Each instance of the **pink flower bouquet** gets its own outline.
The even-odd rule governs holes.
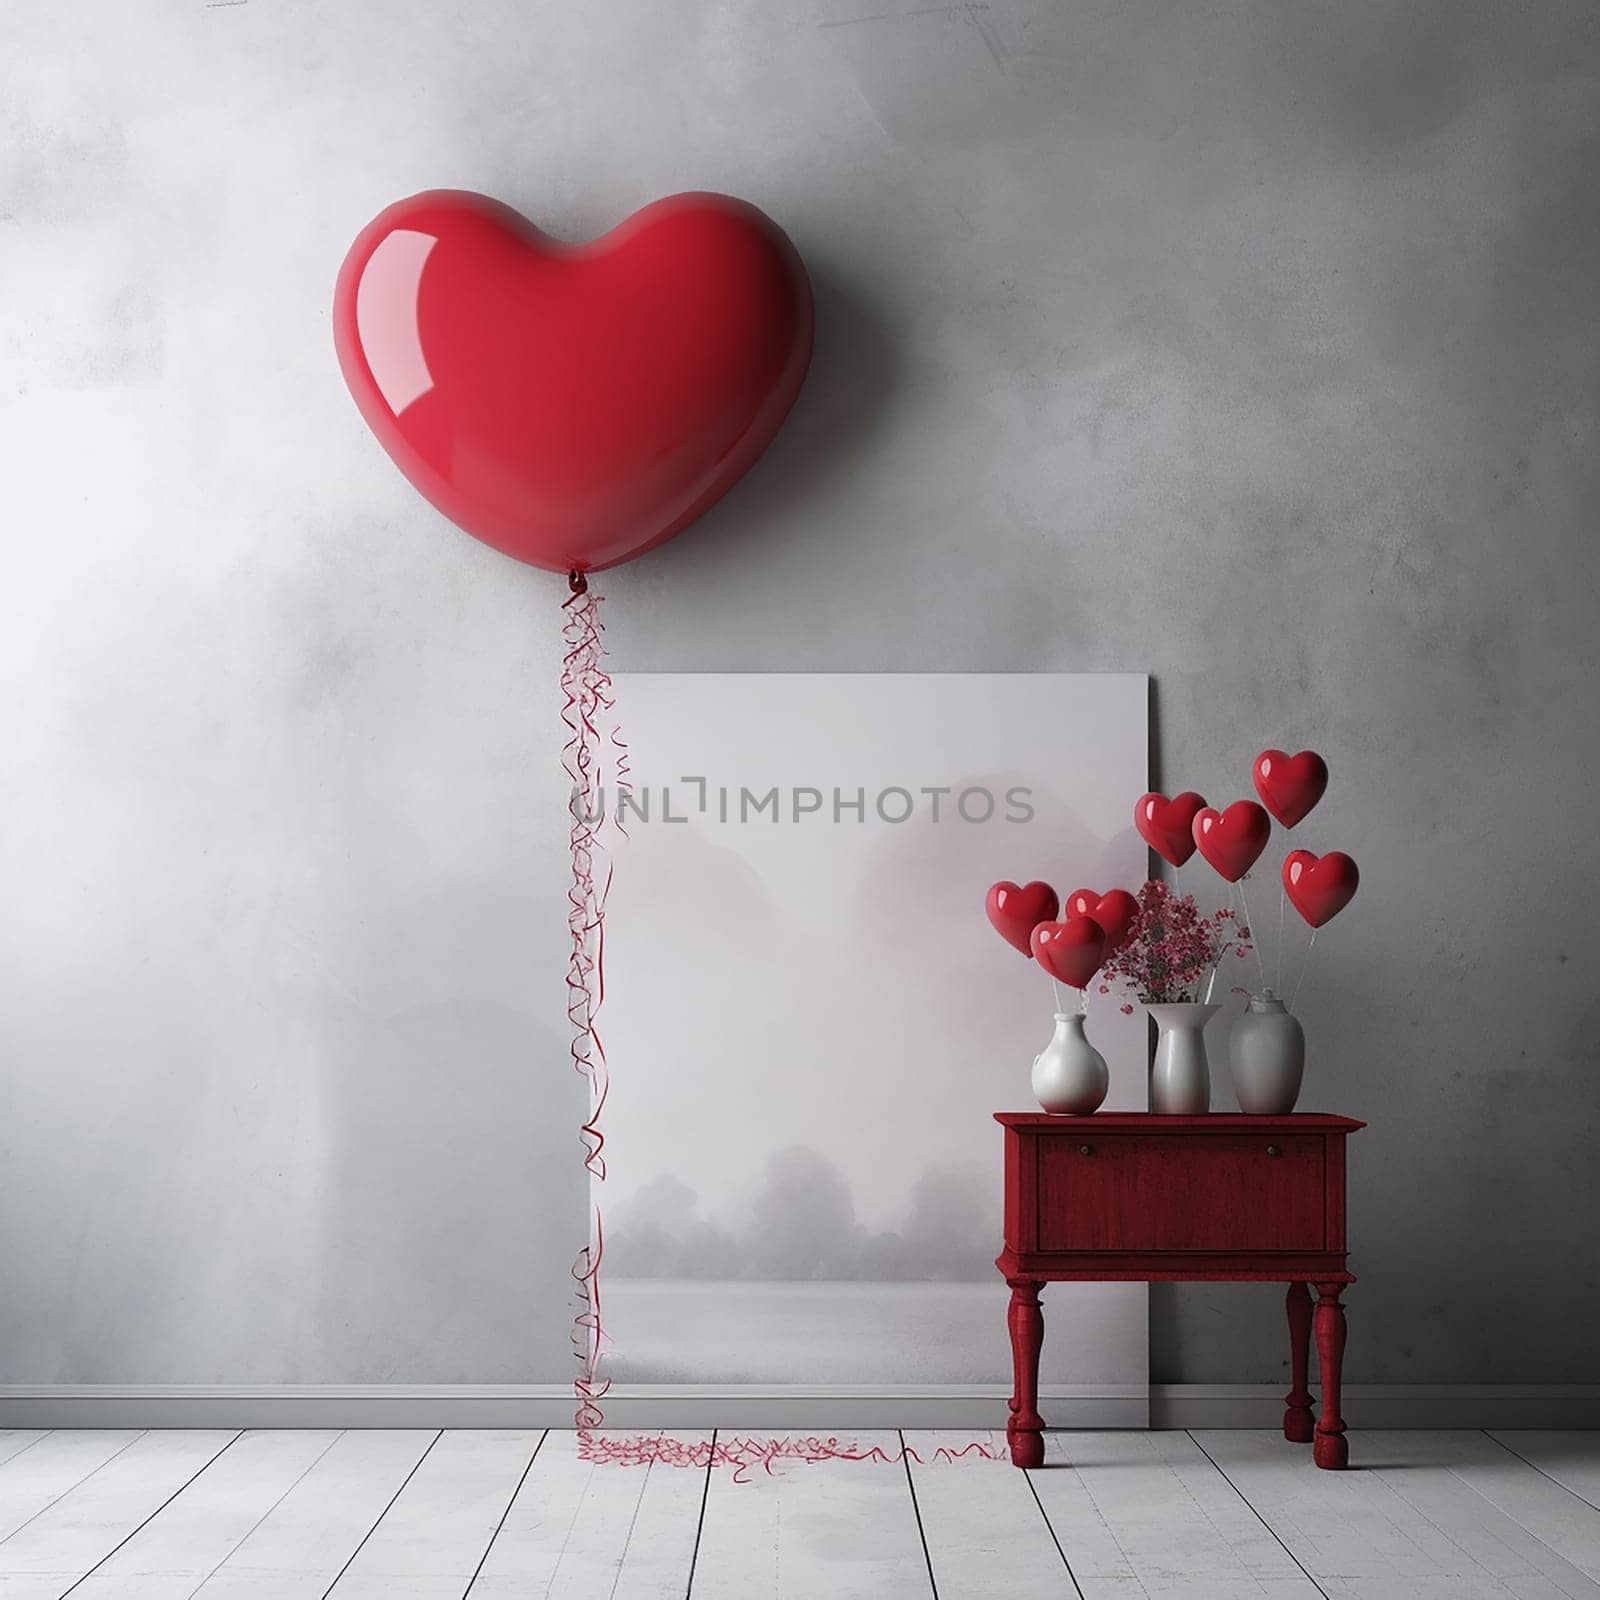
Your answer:
[[[1126,940],[1107,958],[1099,973],[1099,992],[1108,995],[1120,980],[1142,1003],[1166,1003],[1208,1000],[1218,965],[1230,949],[1242,957],[1251,949],[1249,927],[1240,925],[1235,910],[1223,907],[1208,917],[1201,915],[1193,895],[1179,894],[1160,880],[1149,880],[1139,890],[1139,914]],[[1121,1010],[1130,1014],[1134,1006],[1124,1002]]]

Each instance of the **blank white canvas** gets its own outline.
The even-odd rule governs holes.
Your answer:
[[[617,713],[629,747],[636,805],[615,851],[605,950],[606,996],[600,1022],[613,1082],[603,1121],[609,1176],[594,1192],[605,1219],[604,1303],[610,1377],[640,1383],[991,1384],[1008,1378],[1004,1287],[991,1262],[1000,1245],[1001,1138],[993,1112],[1032,1108],[1028,1067],[1053,1028],[1050,980],[988,928],[983,897],[993,880],[1044,878],[1058,889],[1138,887],[1147,860],[1130,818],[1147,778],[1147,680],[1141,675],[621,674]],[[1143,1285],[1059,1286],[1047,1295],[1046,1383],[1142,1385],[1147,1374]],[[1089,1033],[1112,1067],[1111,1109],[1145,1106],[1145,1021],[1091,992]],[[776,787],[781,815],[756,805]]]

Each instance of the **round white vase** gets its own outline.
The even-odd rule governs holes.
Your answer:
[[[1055,1013],[1055,1032],[1044,1050],[1033,1061],[1031,1079],[1033,1093],[1044,1111],[1059,1114],[1087,1115],[1094,1112],[1103,1102],[1109,1090],[1109,1072],[1105,1059],[1087,1039],[1084,1028],[1085,1018],[1081,1013]]]
[[[1221,1009],[1220,1005],[1191,1002],[1146,1004],[1145,1009],[1157,1024],[1158,1036],[1150,1078],[1149,1100],[1151,1112],[1170,1115],[1196,1115],[1208,1112],[1210,1100],[1210,1076],[1203,1029]]]
[[[1235,1095],[1241,1110],[1252,1115],[1285,1115],[1293,1110],[1300,1094],[1305,1060],[1305,1042],[1302,1026],[1270,988],[1259,995],[1250,995],[1245,1013],[1234,1021],[1229,1066]]]

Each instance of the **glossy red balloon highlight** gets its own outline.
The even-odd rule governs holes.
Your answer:
[[[1283,864],[1282,881],[1287,897],[1304,920],[1314,929],[1322,926],[1352,901],[1359,885],[1359,870],[1353,859],[1343,852],[1334,851],[1319,857],[1309,851],[1298,849],[1289,853]]]
[[[478,194],[442,190],[423,193],[388,207],[358,235],[340,270],[334,301],[334,336],[341,369],[364,418],[400,470],[433,505],[467,532],[518,560],[553,571],[596,571],[633,558],[672,536],[717,500],[757,459],[796,399],[812,350],[812,300],[804,267],[783,231],[751,205],[716,194],[684,194],[650,204],[599,239],[576,247],[557,243],[508,207]]]
[[[1086,987],[1103,962],[1107,951],[1105,933],[1095,920],[1084,915],[1059,922],[1046,922],[1033,929],[1032,948],[1035,959],[1054,979],[1078,989]]]
[[[1032,954],[1031,935],[1038,923],[1054,921],[1060,906],[1056,893],[1049,884],[1035,880],[1022,887],[1007,880],[996,883],[987,891],[985,907],[989,922],[1003,938],[1025,956]]]
[[[1220,812],[1208,806],[1195,815],[1193,837],[1202,856],[1226,881],[1236,882],[1250,870],[1265,848],[1270,836],[1271,821],[1263,807],[1253,801],[1239,800]]]
[[[1068,920],[1083,917],[1092,918],[1104,932],[1106,956],[1114,953],[1127,939],[1139,914],[1139,902],[1130,892],[1114,888],[1103,896],[1092,890],[1076,890],[1067,897],[1065,909]]]
[[[1321,756],[1311,751],[1302,751],[1291,757],[1278,750],[1265,750],[1257,757],[1252,770],[1254,787],[1262,802],[1273,818],[1286,828],[1292,828],[1304,819],[1322,798],[1329,780],[1328,767]]]
[[[1171,798],[1156,792],[1146,793],[1134,806],[1135,827],[1148,845],[1172,865],[1181,867],[1194,853],[1196,846],[1192,831],[1194,818],[1207,805],[1203,797],[1189,790]]]

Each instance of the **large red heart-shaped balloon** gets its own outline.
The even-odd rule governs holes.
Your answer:
[[[1032,931],[1032,946],[1035,959],[1053,977],[1073,988],[1084,989],[1102,964],[1106,953],[1106,936],[1098,923],[1090,917],[1078,916],[1063,922],[1044,922]]]
[[[1343,852],[1333,851],[1319,858],[1311,852],[1298,848],[1289,853],[1283,864],[1282,881],[1287,896],[1298,912],[1313,929],[1319,928],[1350,903],[1359,886],[1359,871],[1353,859]]]
[[[987,892],[985,907],[989,922],[1004,939],[1025,956],[1031,953],[1031,933],[1040,923],[1054,921],[1059,909],[1058,897],[1052,887],[1041,881],[1032,881],[1023,887],[1006,880],[993,885]]]
[[[1189,790],[1170,799],[1154,791],[1141,797],[1134,809],[1135,826],[1148,845],[1172,865],[1181,867],[1193,854],[1196,847],[1192,831],[1194,817],[1207,805],[1203,797]]]
[[[1104,931],[1105,953],[1109,955],[1121,947],[1130,933],[1139,913],[1139,902],[1133,895],[1123,889],[1113,889],[1103,896],[1092,890],[1075,890],[1066,898],[1065,908],[1068,919],[1087,917],[1095,921]]]
[[[670,537],[717,500],[749,467],[772,437],[797,396],[811,354],[812,302],[804,267],[786,236],[756,208],[721,195],[687,193],[647,205],[607,235],[582,246],[559,245],[505,205],[466,191],[430,191],[390,206],[360,233],[340,270],[334,305],[335,342],[342,370],[364,418],[402,472],[429,501],[466,531],[519,560],[556,571],[595,571],[630,559]]]
[[[1226,881],[1235,882],[1245,874],[1260,856],[1270,837],[1271,823],[1266,811],[1254,801],[1239,800],[1220,812],[1208,807],[1197,813],[1193,826],[1193,837],[1203,857]]]
[[[1254,786],[1262,802],[1275,820],[1287,828],[1292,828],[1305,818],[1321,799],[1327,787],[1329,775],[1324,759],[1313,751],[1302,751],[1291,757],[1279,750],[1269,749],[1258,755],[1253,767]]]

